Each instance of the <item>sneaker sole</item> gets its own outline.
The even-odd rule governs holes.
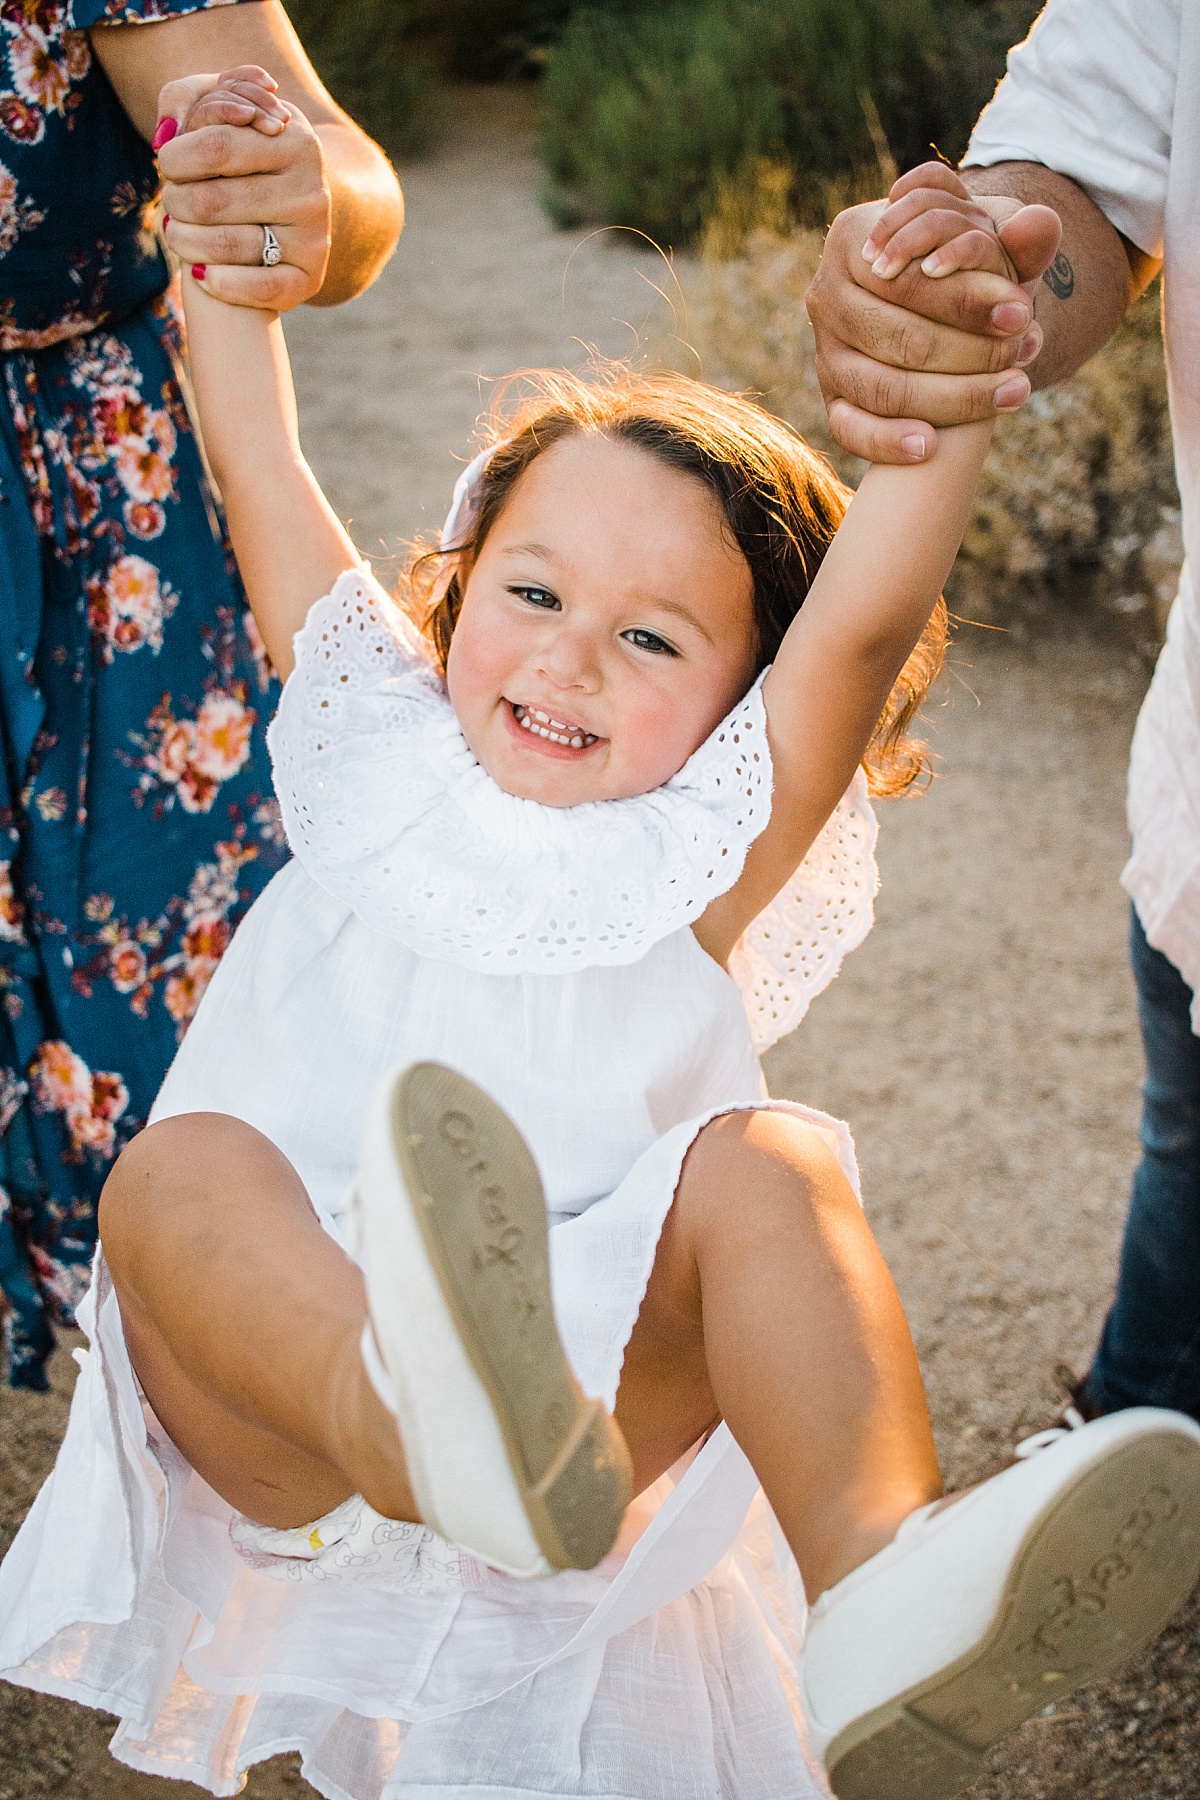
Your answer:
[[[550,1284],[546,1206],[537,1168],[525,1141],[501,1108],[465,1077],[437,1063],[417,1063],[405,1071],[392,1092],[393,1143],[421,1237],[465,1351],[490,1400],[529,1524],[544,1556],[555,1569],[592,1569],[611,1549],[632,1494],[632,1472],[625,1441],[601,1402],[585,1396],[570,1368],[555,1325]]]
[[[986,1749],[1045,1705],[1111,1671],[1155,1636],[1193,1589],[1200,1571],[1200,1445],[1181,1432],[1159,1430],[1138,1437],[1086,1472],[1033,1525],[1012,1571],[992,1629],[969,1654],[936,1676],[846,1727],[830,1744],[824,1756],[833,1792],[844,1800],[949,1800],[981,1777]]]

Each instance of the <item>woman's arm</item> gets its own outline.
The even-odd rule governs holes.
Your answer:
[[[279,0],[255,0],[143,24],[100,27],[90,35],[93,48],[133,123],[149,142],[155,130],[160,89],[169,82],[205,71],[258,63],[275,77],[281,97],[299,110],[314,128],[318,154],[305,157],[281,179],[280,155],[271,137],[216,128],[196,135],[184,155],[182,138],[164,170],[175,185],[175,216],[214,235],[212,253],[193,260],[225,263],[218,234],[227,226],[271,224],[298,233],[286,259],[296,267],[322,272],[302,290],[296,283],[279,292],[274,270],[251,268],[254,298],[244,300],[272,310],[306,300],[324,306],[351,298],[372,282],[395,248],[403,222],[403,202],[394,171],[381,151],[333,101],[314,72]],[[332,239],[327,263],[316,255],[315,235],[323,236],[332,206]],[[324,189],[319,215],[313,200]]]
[[[294,664],[292,640],[314,602],[329,591],[339,574],[360,563],[356,548],[327,501],[302,453],[290,368],[280,320],[256,308],[229,306],[204,292],[203,285],[184,272],[183,289],[193,382],[205,448],[222,493],[232,542],[250,603],[269,655],[281,678],[286,679]]]

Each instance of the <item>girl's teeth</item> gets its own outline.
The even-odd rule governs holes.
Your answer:
[[[521,707],[513,707],[520,727],[545,739],[576,748],[583,748],[596,740],[592,734],[572,732],[569,727],[540,710]]]

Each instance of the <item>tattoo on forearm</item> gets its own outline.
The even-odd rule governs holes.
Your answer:
[[[1044,274],[1042,279],[1057,299],[1064,301],[1070,298],[1074,291],[1075,279],[1072,266],[1065,254],[1059,251],[1051,264]]]

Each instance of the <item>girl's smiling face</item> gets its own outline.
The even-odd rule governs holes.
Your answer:
[[[746,691],[754,678],[757,646],[751,570],[729,532],[719,504],[702,483],[636,446],[595,435],[568,438],[537,456],[517,482],[470,572],[446,662],[449,695],[469,747],[500,788],[553,807],[643,794],[671,779]]]

